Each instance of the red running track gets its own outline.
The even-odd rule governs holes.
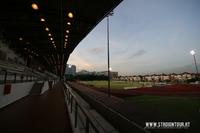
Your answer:
[[[120,97],[126,97],[142,95],[159,95],[166,96],[170,95],[175,96],[195,96],[199,97],[200,95],[200,84],[176,84],[172,85],[160,86],[151,87],[147,87],[135,89],[130,89],[126,90],[122,89],[114,90],[111,91],[112,95]],[[100,91],[107,93],[107,88],[97,88],[93,86],[89,86],[89,87],[97,90]]]

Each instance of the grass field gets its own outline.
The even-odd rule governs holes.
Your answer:
[[[125,101],[120,107],[125,113],[129,119],[144,126],[145,121],[168,122],[190,122],[190,128],[185,132],[192,132],[200,129],[199,125],[200,121],[200,98],[199,93],[199,89],[200,89],[198,85],[191,85],[175,85],[147,88],[142,88],[134,90],[112,91],[113,95],[120,93],[126,93],[130,95],[123,95],[121,96]],[[117,90],[123,89],[125,87],[142,87],[144,83],[128,82],[123,82],[111,81],[111,88]],[[88,81],[84,84],[94,85],[96,87],[102,87],[107,88],[107,81]],[[193,95],[186,95],[191,93],[192,91]],[[180,95],[171,95],[176,93]],[[137,91],[137,95],[133,95],[136,93]],[[164,93],[166,95],[160,95]],[[181,95],[184,93],[185,95]],[[151,92],[153,93],[146,93]]]
[[[198,125],[200,121],[200,97],[183,97],[163,96],[153,96],[143,95],[141,96],[137,96],[133,97],[125,98],[126,102],[128,102],[131,104],[130,105],[139,107],[142,110],[148,110],[149,113],[150,111],[150,115],[156,116],[155,117],[156,119],[154,120],[169,121],[181,121],[190,122],[192,130],[193,129],[199,129],[199,127]],[[152,111],[153,112],[155,113],[152,114]]]
[[[141,106],[142,107],[151,109],[155,109],[155,110],[159,109],[159,112],[163,113],[163,115],[169,114],[171,115],[175,114],[177,115],[173,117],[177,117],[180,115],[181,117],[187,114],[188,116],[199,115],[200,107],[200,98],[182,97],[164,96],[153,96],[144,95],[140,96],[137,96],[133,97],[125,98],[126,101],[131,101],[136,104]]]
[[[146,88],[142,88],[134,90],[114,91],[113,89],[113,95],[117,94],[118,92],[121,93],[126,93],[131,94],[129,95],[121,96],[121,98],[125,99],[124,104],[119,107],[123,110],[125,110],[125,114],[127,113],[129,119],[144,126],[145,121],[168,122],[190,122],[190,127],[188,130],[184,130],[187,132],[191,131],[192,132],[200,129],[199,125],[200,121],[200,99],[199,95],[193,95],[196,93],[199,93],[199,87],[194,85],[171,85],[171,86]],[[144,83],[128,82],[123,82],[111,81],[111,88],[117,90],[123,89],[125,87],[142,87]],[[83,83],[96,86],[97,87],[102,87],[106,88],[107,86],[107,81],[88,81]],[[191,95],[181,95],[182,93],[186,94],[191,92],[195,93]],[[134,92],[142,92],[138,95],[130,95],[136,93]],[[171,95],[176,93],[180,95]],[[161,94],[165,94],[166,92],[166,95],[159,95]],[[146,93],[148,92],[152,92],[152,94],[150,93]],[[153,92],[155,92],[154,96]]]
[[[114,89],[123,89],[125,87],[134,87],[132,88],[137,87],[142,87],[143,85],[142,83],[134,82],[117,81],[111,81],[111,88]],[[107,88],[108,84],[108,81],[82,81],[82,83],[95,86],[96,87],[102,88],[100,87],[104,88]]]

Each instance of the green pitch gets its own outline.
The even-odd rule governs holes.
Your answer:
[[[136,87],[139,88],[143,86],[143,83],[133,82],[118,81],[111,81],[111,89],[124,89],[124,87],[134,87],[132,88]],[[96,87],[103,88],[107,88],[108,86],[108,81],[83,81],[81,82],[89,85],[94,85]]]
[[[199,131],[199,126],[200,118],[199,113],[200,115],[200,97],[190,97],[166,96],[156,96],[144,95],[140,95],[142,96],[137,96],[125,98],[125,102],[126,101],[129,103],[131,103],[130,106],[135,106],[140,109],[140,112],[144,114],[151,115],[155,116],[157,119],[157,121],[179,121],[190,122],[191,124],[191,132],[198,129]],[[141,116],[143,115],[141,114],[140,114]]]

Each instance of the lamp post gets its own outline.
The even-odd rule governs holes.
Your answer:
[[[107,67],[108,71],[108,97],[112,96],[111,95],[110,92],[111,94],[110,83],[110,59],[109,46],[109,16],[112,16],[113,15],[113,11],[111,11],[107,16],[107,54],[108,68]]]
[[[195,51],[193,49],[192,51],[191,49],[190,54],[193,55],[195,65],[197,76],[198,74],[198,69],[196,59],[195,55]]]

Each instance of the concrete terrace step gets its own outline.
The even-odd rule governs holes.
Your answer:
[[[29,94],[30,96],[39,95],[40,95],[42,87],[43,87],[44,83],[45,82],[36,82],[33,86]]]

